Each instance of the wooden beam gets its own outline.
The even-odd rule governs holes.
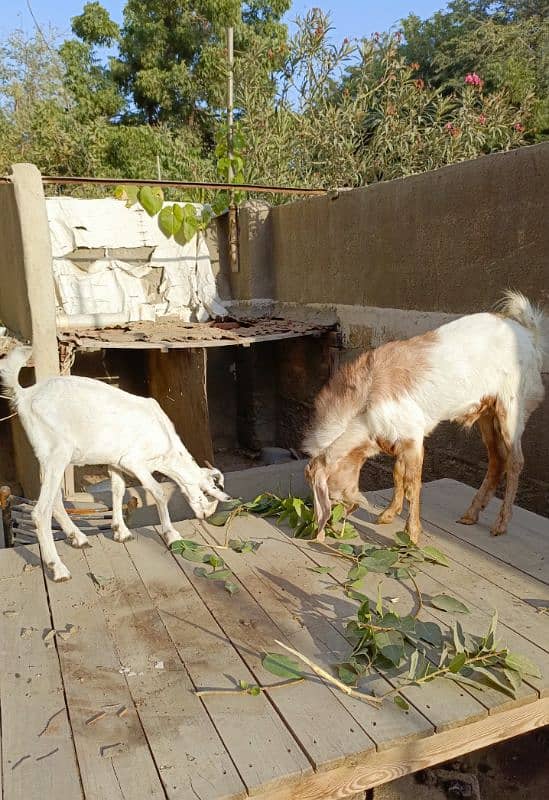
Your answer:
[[[204,348],[196,348],[176,351],[172,350],[165,353],[158,350],[149,350],[148,358],[149,391],[172,421],[178,434],[187,448],[200,465],[204,466],[206,460],[213,462],[213,448],[210,430],[206,380],[206,352]]]
[[[330,771],[318,773],[313,776],[290,782],[283,788],[258,794],[255,800],[293,800],[298,797],[304,800],[341,800],[354,797],[359,789],[363,792],[370,788],[383,784],[409,774],[491,745],[545,726],[549,724],[549,697],[488,717],[468,725],[462,726],[396,747],[374,753],[360,763],[344,765]]]

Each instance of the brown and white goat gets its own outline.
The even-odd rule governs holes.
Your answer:
[[[468,428],[477,422],[488,453],[489,462],[486,477],[460,522],[473,525],[496,491],[502,476],[506,473],[506,490],[499,515],[492,529],[493,536],[506,532],[523,464],[521,437],[530,414],[542,401],[544,392],[541,374],[544,344],[543,314],[518,292],[508,292],[496,313],[484,313],[465,316],[411,340],[391,342],[366,353],[340,369],[318,395],[311,429],[302,448],[312,457],[306,469],[306,475],[312,487],[320,540],[324,539],[324,528],[330,516],[332,503],[342,502],[350,512],[363,501],[358,486],[360,471],[366,459],[382,452],[394,457],[394,493],[391,503],[378,518],[379,523],[390,523],[402,510],[405,495],[410,502],[406,529],[413,541],[417,542],[421,531],[420,500],[424,439],[443,420],[457,421]]]

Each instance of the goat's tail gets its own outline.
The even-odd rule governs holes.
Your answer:
[[[544,312],[537,306],[531,303],[521,292],[513,290],[508,290],[498,305],[498,311],[504,316],[516,321],[531,332],[536,346],[543,351],[549,347],[549,330],[544,330],[547,321]]]
[[[21,370],[28,362],[32,353],[32,348],[25,346],[19,346],[11,350],[7,356],[0,360],[0,380],[12,399],[16,400],[19,392],[22,388],[19,383],[19,374]]]

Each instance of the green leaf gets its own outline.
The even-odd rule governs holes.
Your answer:
[[[357,582],[367,575],[368,571],[365,567],[357,565],[351,568],[348,573],[347,579],[352,582]]]
[[[207,563],[211,554],[202,552],[198,550],[194,549],[187,548],[180,552],[181,557],[189,561],[197,563]]]
[[[440,628],[436,623],[430,622],[423,622],[416,619],[416,634],[420,639],[438,647],[442,642],[442,633]]]
[[[509,682],[513,688],[513,689],[518,690],[522,683],[522,679],[521,675],[517,671],[510,669],[505,669],[504,667],[503,672]]]
[[[334,568],[332,565],[332,567],[322,566],[317,566],[315,567],[308,567],[307,569],[310,571],[321,574],[327,574],[331,572]]]
[[[534,677],[538,679],[542,677],[539,668],[536,664],[526,657],[521,655],[511,653],[507,653],[504,660],[505,666],[519,673],[521,676],[526,675]]]
[[[212,525],[221,527],[221,526],[225,525],[230,516],[238,509],[242,508],[244,505],[242,501],[237,499],[232,500],[219,503],[216,512],[212,516],[208,517],[207,522]]]
[[[365,556],[360,559],[361,566],[365,567],[370,571],[377,573],[385,573],[399,560],[399,555],[397,552],[386,549],[379,549],[370,556]]]
[[[249,687],[246,693],[252,696],[257,696],[261,694],[261,690],[260,686],[256,685],[252,685],[254,686]]]
[[[344,663],[337,666],[339,679],[346,685],[351,686],[356,686],[358,675],[354,668],[348,663]]]
[[[161,210],[163,203],[163,193],[160,187],[155,187],[145,186],[138,190],[138,201],[150,217],[154,216]]]
[[[409,547],[414,545],[409,535],[404,531],[400,531],[395,534],[395,539],[398,544],[402,546]]]
[[[196,567],[193,572],[197,577],[201,577],[205,578],[208,574],[206,569],[203,567]]]
[[[182,540],[177,540],[171,544],[171,550],[177,553],[181,553],[186,550],[196,550],[205,546],[193,540],[188,540],[180,539]]]
[[[138,197],[139,187],[134,185],[126,185],[124,186],[117,186],[114,193],[115,198],[126,202],[126,207],[130,208],[137,203]]]
[[[400,708],[405,711],[407,711],[410,707],[406,700],[400,695],[396,695],[394,698],[394,703]]]
[[[465,653],[466,650],[465,645],[465,641],[462,628],[459,621],[455,620],[452,627],[454,647],[457,654]]]
[[[382,581],[379,581],[377,589],[377,594],[376,611],[379,616],[383,616],[383,601],[381,591]]]
[[[284,678],[302,678],[304,675],[298,663],[287,656],[275,653],[266,653],[262,661],[263,667],[274,675]]]
[[[475,673],[482,675],[490,684],[504,693],[516,698],[516,693],[514,687],[504,681],[504,675],[500,675],[496,671],[480,666],[475,665],[474,668]]]
[[[426,556],[427,560],[431,561],[438,564],[448,567],[450,566],[449,562],[446,556],[440,551],[435,548],[430,546],[426,546],[421,549],[421,552]]]
[[[224,586],[225,590],[231,595],[235,594],[239,589],[238,585],[233,582],[229,581],[225,581]]]
[[[419,652],[416,650],[414,650],[410,658],[409,671],[408,675],[410,680],[414,680],[416,677],[419,658]]]
[[[211,566],[215,568],[221,567],[225,564],[224,563],[223,559],[218,555],[214,553],[212,553],[209,557],[208,562]]]
[[[488,632],[483,642],[483,649],[490,651],[494,649],[495,643],[495,636],[497,628],[498,618],[498,613],[496,609],[493,614]]]
[[[345,512],[345,507],[341,504],[337,504],[333,509],[331,514],[331,518],[330,520],[332,523],[336,523],[344,516]]]
[[[396,631],[387,631],[385,632],[378,632],[374,634],[374,642],[377,648],[383,657],[392,663],[393,665],[398,666],[404,656],[404,642],[402,636]]]
[[[339,545],[338,550],[341,553],[348,555],[353,555],[353,548],[351,545],[345,544],[344,543]]]
[[[210,580],[219,581],[223,580],[224,581],[232,577],[232,572],[228,569],[219,569],[208,573],[204,576]]]
[[[465,605],[455,598],[449,595],[443,593],[432,597],[430,599],[431,604],[436,608],[447,612],[460,613],[470,613],[468,608]]]
[[[176,234],[181,227],[182,223],[181,215],[176,215],[175,210],[178,206],[165,206],[160,212],[158,216],[158,224],[160,229],[165,236],[169,238]]]
[[[466,661],[467,657],[465,652],[458,652],[452,660],[448,666],[449,671],[452,673],[456,673],[460,671],[464,665]]]

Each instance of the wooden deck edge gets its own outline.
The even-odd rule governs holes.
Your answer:
[[[543,698],[532,703],[490,716],[473,723],[424,738],[417,739],[397,747],[374,753],[358,764],[352,764],[292,782],[276,790],[255,795],[256,800],[312,800],[341,800],[353,797],[359,793],[409,774],[542,727],[549,724],[549,698]]]

